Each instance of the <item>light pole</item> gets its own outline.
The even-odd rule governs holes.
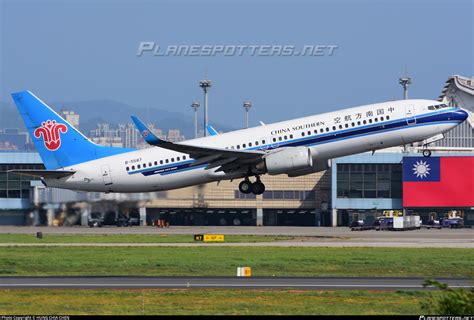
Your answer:
[[[405,77],[403,77],[399,78],[399,84],[402,85],[404,92],[404,98],[405,100],[408,99],[408,88],[411,83],[411,78],[407,76]]]
[[[244,101],[243,106],[245,110],[245,128],[248,128],[249,126],[249,116],[248,116],[250,108],[252,107],[252,103],[249,101]]]
[[[208,135],[207,131],[208,121],[208,92],[212,84],[213,83],[209,80],[205,79],[206,80],[202,80],[199,82],[199,86],[203,89],[204,93],[204,136],[206,136]]]
[[[399,84],[403,87],[404,95],[404,100],[408,99],[408,88],[411,83],[411,79],[412,78],[408,77],[407,72],[405,77],[403,77],[399,78]],[[408,152],[408,149],[406,144],[404,145],[403,146],[403,152],[406,153]],[[405,208],[404,210],[404,215],[405,213]]]
[[[200,105],[199,102],[195,101],[193,101],[191,105],[194,111],[194,138],[197,138],[198,136],[198,130],[197,125],[198,127],[197,120],[197,111]]]

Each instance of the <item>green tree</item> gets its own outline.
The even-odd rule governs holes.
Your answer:
[[[437,291],[432,292],[429,298],[421,302],[421,306],[423,311],[428,314],[445,315],[470,315],[474,314],[474,288],[467,290],[463,288],[451,288],[446,284],[433,280],[425,280],[423,287],[432,286],[441,290],[441,292]]]

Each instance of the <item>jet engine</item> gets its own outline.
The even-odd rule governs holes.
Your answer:
[[[307,169],[312,167],[313,163],[311,154],[311,150],[307,147],[302,146],[300,147],[289,147],[276,150],[276,151],[265,156],[264,161],[258,165],[257,164],[257,169],[265,171],[271,175],[275,175],[284,173],[288,173],[294,171]]]

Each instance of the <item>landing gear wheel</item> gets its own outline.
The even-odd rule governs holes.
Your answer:
[[[422,153],[424,157],[430,157],[432,153],[430,152],[432,151],[424,149]]]
[[[264,193],[265,189],[265,185],[262,182],[258,181],[252,184],[252,193],[256,195],[260,195]]]
[[[244,194],[248,194],[252,192],[252,183],[248,180],[247,179],[241,182],[240,181],[239,187],[239,191]]]

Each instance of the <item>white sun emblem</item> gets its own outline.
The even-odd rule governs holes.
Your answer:
[[[430,165],[425,161],[419,160],[421,161],[417,161],[416,164],[413,165],[413,174],[417,176],[417,178],[426,178],[430,173],[429,171],[431,170]]]

